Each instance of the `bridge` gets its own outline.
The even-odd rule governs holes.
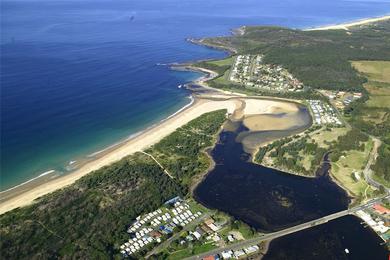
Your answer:
[[[284,236],[290,234],[313,227],[319,225],[326,223],[329,221],[348,215],[353,214],[358,211],[366,208],[371,206],[375,203],[385,198],[389,199],[390,195],[388,193],[386,196],[374,199],[369,201],[365,204],[335,213],[301,224],[288,228],[278,231],[272,233],[262,234],[250,239],[240,241],[230,244],[226,246],[211,250],[207,252],[190,257],[185,260],[196,260],[201,259],[207,256],[212,255],[218,254],[224,251],[237,250],[257,244],[263,241],[270,240]]]

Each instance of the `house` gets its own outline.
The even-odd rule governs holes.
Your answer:
[[[258,250],[256,248],[251,246],[252,247],[245,248],[244,251],[246,254],[250,254],[255,252]]]
[[[154,238],[158,238],[162,237],[162,234],[160,232],[156,231],[152,231],[150,234],[150,236]]]
[[[207,218],[204,222],[208,227],[209,225],[214,223],[214,220],[211,218]]]
[[[212,223],[213,224],[208,225],[211,230],[215,232],[216,231],[220,229],[216,226],[216,225]]]
[[[234,236],[230,234],[230,236],[229,234],[227,238],[229,242],[233,242],[235,240]]]
[[[201,237],[201,234],[196,231],[192,233],[195,237],[198,241]]]
[[[204,230],[203,230],[199,227],[198,227],[194,230],[197,232],[201,235],[204,235],[205,234]]]
[[[234,253],[230,250],[231,251],[223,251],[221,254],[222,258],[224,259],[228,259],[232,258],[233,254]]]
[[[220,241],[221,239],[221,237],[217,234],[215,234],[212,238],[213,241],[216,242]]]
[[[207,225],[203,224],[199,227],[206,233],[212,233],[212,231]]]
[[[234,252],[234,256],[237,258],[241,257],[241,256],[245,255],[245,252],[242,250],[238,250]]]
[[[374,204],[372,208],[378,213],[383,215],[387,215],[390,214],[390,210],[386,208],[379,204]]]
[[[165,202],[164,204],[173,204],[175,205],[178,201],[179,203],[183,200],[178,196],[176,197],[175,197]]]
[[[357,171],[353,172],[353,178],[356,180],[354,181],[359,181],[360,180],[360,176],[359,172],[355,172]]]

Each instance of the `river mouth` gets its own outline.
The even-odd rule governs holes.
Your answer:
[[[252,147],[246,144],[266,142],[282,137],[293,135],[304,130],[311,125],[311,119],[308,111],[300,106],[300,115],[302,120],[293,127],[285,130],[265,131],[250,131],[244,124],[242,120],[227,122],[227,127],[220,134],[218,144],[209,152],[215,163],[215,166],[193,192],[196,200],[207,207],[223,211],[244,222],[262,232],[272,232],[312,220],[348,208],[349,199],[346,193],[329,178],[328,174],[323,172],[314,178],[308,178],[293,175],[252,163],[251,156]]]

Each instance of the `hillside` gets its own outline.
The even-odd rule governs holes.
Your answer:
[[[195,64],[218,72],[220,76],[206,83],[210,86],[234,91],[260,95],[287,97],[301,99],[319,99],[329,102],[328,97],[322,93],[338,93],[342,92],[352,94],[357,92],[362,97],[338,109],[349,128],[363,132],[371,137],[378,139],[381,144],[378,150],[377,160],[371,168],[374,172],[374,178],[385,186],[389,186],[390,180],[390,167],[388,159],[390,155],[390,105],[389,101],[390,27],[390,20],[351,27],[346,30],[319,30],[307,31],[278,27],[253,26],[240,28],[243,33],[225,37],[219,37],[202,39],[197,42],[205,45],[234,51],[233,58],[229,58],[222,61],[207,61]],[[359,185],[352,181],[354,171],[361,171],[367,161],[371,150],[358,151],[353,149],[344,149],[343,158],[348,154],[354,153],[361,160],[355,165],[341,162],[350,158],[339,160],[340,155],[336,143],[331,147],[320,148],[317,152],[313,152],[313,143],[309,139],[294,143],[289,147],[290,153],[278,152],[278,162],[274,161],[270,164],[289,171],[305,174],[312,174],[316,164],[325,152],[330,150],[334,151],[333,162],[335,173],[339,181],[349,186],[355,195],[365,193],[365,184]],[[263,64],[277,65],[287,69],[292,75],[305,85],[305,90],[300,92],[285,91],[274,92],[231,81],[236,55],[262,55]],[[258,161],[261,161],[269,149],[274,149],[274,145],[281,147],[282,143],[276,143],[260,150]],[[324,135],[328,132],[337,136],[338,128],[327,130],[319,135]],[[335,100],[330,100],[334,106]]]
[[[307,86],[316,89],[332,89],[352,91],[362,91],[365,78],[359,75],[349,62],[353,60],[390,60],[390,20],[377,23],[353,27],[348,30],[327,30],[307,31],[276,27],[265,27],[259,26],[242,28],[245,33],[226,37],[209,38],[200,40],[202,44],[215,47],[236,50],[238,54],[264,54],[264,62],[282,65]]]

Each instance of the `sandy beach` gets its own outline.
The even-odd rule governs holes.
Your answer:
[[[0,214],[4,213],[15,208],[27,205],[31,203],[36,199],[44,195],[67,186],[73,183],[80,178],[93,171],[97,170],[102,167],[109,165],[135,152],[143,150],[156,143],[164,137],[175,131],[176,129],[194,119],[205,113],[221,109],[227,109],[229,113],[233,112],[238,105],[239,107],[241,97],[233,98],[230,97],[225,100],[196,99],[192,105],[157,125],[147,130],[139,135],[106,153],[99,158],[88,162],[69,174],[42,183],[35,187],[31,187],[16,194],[12,194],[12,190],[7,194],[7,198],[0,202]],[[271,113],[275,108],[280,107],[287,110],[291,110],[291,104],[287,102],[256,99],[249,99],[246,100],[246,110],[250,113]]]
[[[40,184],[23,187],[16,192],[12,190],[1,194],[0,207],[0,215],[15,208],[24,206],[30,204],[39,197],[70,185],[80,178],[91,172],[118,161],[126,156],[145,149],[156,143],[164,137],[170,134],[183,125],[205,113],[221,109],[227,109],[229,113],[233,113],[236,108],[245,100],[244,116],[249,116],[246,125],[254,130],[265,130],[264,125],[268,125],[267,130],[286,127],[286,122],[276,122],[272,115],[283,112],[289,112],[294,113],[296,110],[296,105],[285,99],[271,98],[253,98],[237,93],[213,89],[208,87],[206,81],[217,76],[216,72],[200,68],[194,68],[189,66],[188,69],[201,71],[207,75],[194,82],[194,83],[209,89],[212,93],[208,95],[198,96],[193,104],[173,116],[168,118],[159,124],[146,130],[137,136],[105,152],[99,157],[84,164],[80,165],[77,169],[70,173],[60,177],[42,181]],[[390,19],[390,15],[377,18],[372,18],[343,24],[327,26],[311,29],[309,30],[317,30],[340,29],[348,30],[349,27],[359,25]],[[263,124],[256,123],[261,119]]]
[[[390,19],[390,15],[388,15],[386,16],[372,18],[369,18],[356,21],[349,22],[345,23],[332,25],[315,28],[307,29],[308,31],[313,30],[331,30],[338,29],[347,30],[351,27],[356,26],[363,25],[376,22],[382,21]]]

